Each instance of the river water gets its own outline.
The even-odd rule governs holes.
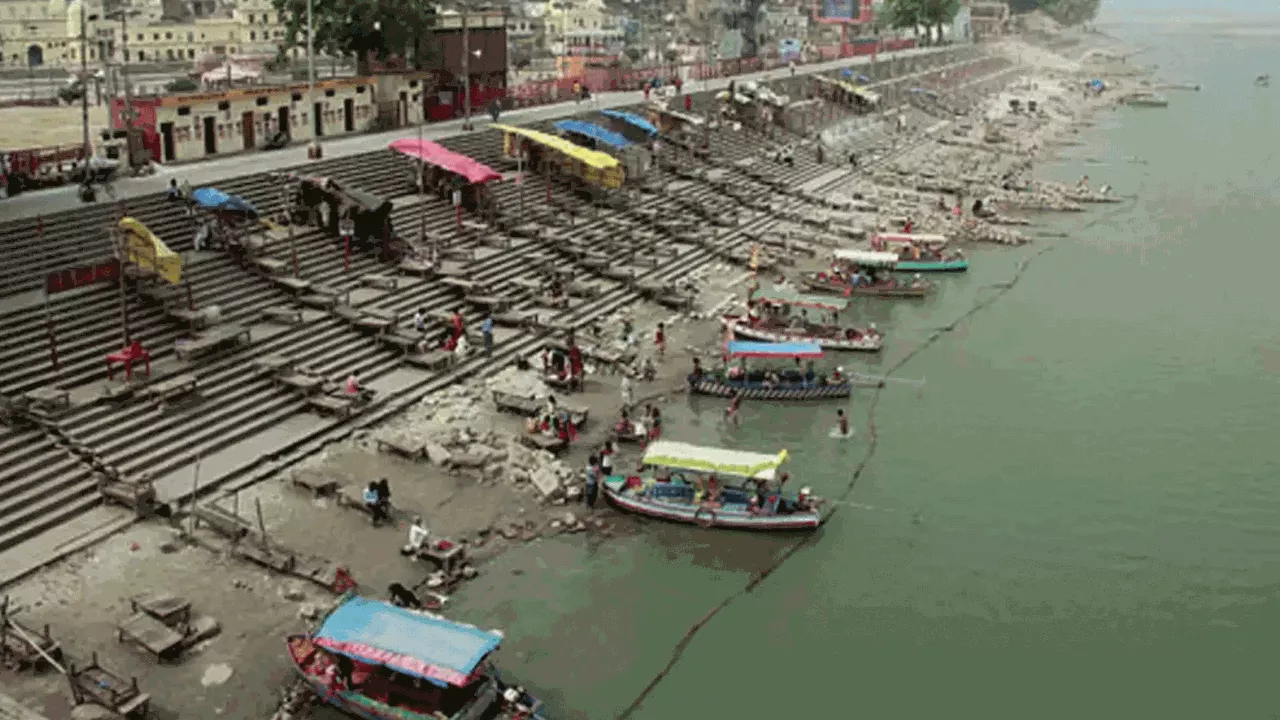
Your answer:
[[[751,593],[740,596],[706,625],[635,714],[638,720],[715,717],[749,720],[799,717],[1174,718],[1266,718],[1280,711],[1271,683],[1280,629],[1280,447],[1275,440],[1280,393],[1280,333],[1273,316],[1280,299],[1280,202],[1280,88],[1254,88],[1254,75],[1280,69],[1280,48],[1266,39],[1144,32],[1126,26],[1117,32],[1155,47],[1137,60],[1160,65],[1162,78],[1204,83],[1203,92],[1169,92],[1170,108],[1110,112],[1043,175],[1070,182],[1085,173],[1135,200],[1045,224],[1068,234],[1019,249],[978,249],[969,275],[943,279],[944,291],[925,303],[863,303],[861,310],[890,333],[883,368],[920,349],[895,375],[927,382],[922,392],[903,384],[884,391],[874,413],[878,441],[874,455],[830,524]],[[662,668],[688,628],[796,542],[646,523],[637,532],[612,539],[573,537],[541,542],[507,555],[458,597],[458,615],[511,633],[504,664],[545,695],[559,718],[615,718]],[[868,450],[868,390],[849,403],[860,434],[846,441],[830,438],[835,407],[744,406],[742,427],[729,431],[718,423],[719,403],[676,404],[666,412],[669,438],[790,452],[792,476],[826,496],[841,496]],[[926,337],[993,295],[1032,257],[1015,287],[925,348]]]

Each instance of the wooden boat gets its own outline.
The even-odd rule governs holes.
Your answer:
[[[883,348],[883,336],[873,327],[864,331],[852,328],[843,328],[836,326],[786,326],[774,323],[751,322],[750,318],[734,314],[726,314],[721,317],[722,324],[736,336],[748,339],[776,343],[812,343],[829,350],[877,352]]]
[[[843,378],[814,375],[810,381],[794,368],[777,371],[749,371],[743,366],[724,372],[695,372],[688,376],[690,392],[721,397],[734,397],[740,395],[745,399],[766,400],[816,400],[849,397],[852,385]],[[726,345],[726,357],[730,359],[818,359],[825,355],[817,344],[795,343],[766,343],[734,341]]]
[[[836,249],[832,256],[832,270],[814,274],[805,281],[808,289],[847,296],[867,296],[897,298],[923,298],[934,290],[934,284],[919,277],[903,282],[888,272],[897,268],[899,257],[893,253],[846,249]],[[855,285],[850,279],[859,276],[859,282]]]
[[[1168,106],[1168,101],[1165,97],[1149,92],[1140,92],[1125,99],[1125,104],[1136,107],[1157,107],[1162,108]]]
[[[947,252],[945,248],[948,242],[947,238],[941,235],[894,233],[880,233],[872,237],[872,247],[897,253],[899,259],[893,268],[898,271],[923,273],[928,272],[963,272],[969,269],[969,261],[959,251]]]
[[[293,635],[287,641],[288,654],[300,676],[310,684],[320,700],[347,713],[370,720],[472,720],[479,717],[509,719],[525,718],[541,720],[541,703],[521,688],[504,684],[489,659],[504,637],[497,631],[485,631],[423,612],[409,610],[352,595],[327,615],[313,635]],[[326,666],[334,662],[339,666],[336,681],[327,677]]]
[[[806,487],[792,497],[771,486],[777,479],[777,470],[788,458],[785,450],[774,455],[698,446],[666,440],[658,440],[649,445],[643,458],[641,475],[606,477],[603,485],[605,500],[620,510],[663,520],[711,528],[754,531],[809,531],[818,528],[825,518],[819,511],[822,501],[811,496]],[[727,479],[735,483],[711,488],[711,479],[718,483]],[[702,472],[712,477],[703,488]],[[712,496],[719,498],[715,501],[705,499]]]

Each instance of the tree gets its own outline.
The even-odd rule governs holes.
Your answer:
[[[413,56],[416,64],[421,62],[419,38],[424,37],[435,23],[434,5],[413,0],[312,0],[315,48],[355,57],[359,74],[367,74],[369,58],[384,60],[394,55]],[[293,47],[305,48],[307,44],[307,0],[272,0],[273,6],[286,20],[284,52]]]
[[[931,26],[936,28],[936,39],[940,42],[943,38],[943,27],[952,23],[960,8],[960,0],[919,0],[920,8],[920,24],[927,27]]]
[[[888,0],[885,6],[885,21],[888,27],[899,29],[910,29],[918,35],[924,0]]]
[[[1093,20],[1096,16],[1100,6],[1100,0],[1041,0],[1041,8],[1058,22],[1067,25],[1075,25]]]

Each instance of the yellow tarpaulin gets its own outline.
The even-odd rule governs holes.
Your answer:
[[[618,159],[606,153],[595,151],[575,144],[557,136],[525,128],[499,124],[490,124],[491,128],[504,132],[504,150],[508,156],[516,154],[511,136],[520,136],[582,164],[582,177],[589,182],[611,188],[621,187],[624,179],[623,169]]]
[[[168,282],[175,285],[180,284],[182,269],[182,260],[180,256],[168,248],[166,244],[144,225],[131,217],[126,217],[119,220],[118,228],[121,232],[127,261],[144,270],[153,272]]]

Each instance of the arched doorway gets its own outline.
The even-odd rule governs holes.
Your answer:
[[[33,44],[27,48],[27,63],[29,67],[41,66],[43,63],[43,49],[38,45]]]

